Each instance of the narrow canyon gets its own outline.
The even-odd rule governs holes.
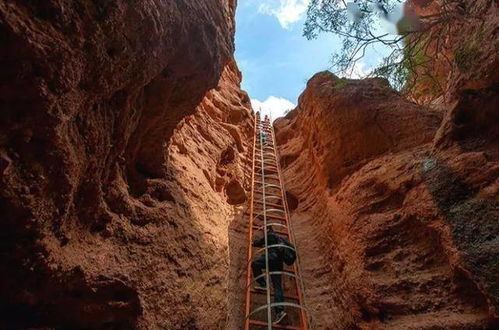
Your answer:
[[[0,2],[0,329],[243,329],[248,246],[248,206],[252,184],[255,115],[248,94],[241,89],[242,75],[234,58],[234,41],[236,0],[31,1],[5,0]],[[415,98],[393,89],[385,78],[345,79],[325,70],[310,77],[295,109],[272,123],[302,275],[304,300],[313,329],[499,329],[499,12],[497,2],[488,0],[461,0],[462,6],[476,17],[449,29],[446,41],[452,51],[442,58],[438,76],[446,91],[429,103],[425,82],[417,83]],[[443,0],[414,0],[407,3],[417,12],[433,12]]]

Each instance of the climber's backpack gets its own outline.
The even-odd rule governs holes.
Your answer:
[[[286,265],[290,266],[295,262],[296,258],[296,253],[294,245],[287,241],[288,240],[281,239],[280,243],[292,248],[281,247],[281,251],[283,258],[284,261]]]

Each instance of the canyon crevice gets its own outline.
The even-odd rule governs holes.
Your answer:
[[[242,76],[234,59],[235,0],[179,1],[21,1],[7,0],[0,3],[0,267],[0,329],[240,329],[244,316],[244,289],[247,260],[247,203],[251,186],[254,114],[248,94],[240,88]],[[467,23],[449,35],[452,66],[442,64],[438,74],[447,91],[434,104],[419,105],[391,88],[385,79],[342,79],[325,70],[311,77],[295,109],[275,121],[276,141],[304,279],[305,301],[315,329],[492,329],[499,326],[499,76],[497,4],[479,0],[473,8],[485,24]],[[462,51],[484,43],[470,67],[462,67]],[[413,1],[416,11],[432,11],[431,1]],[[427,86],[419,85],[419,101],[427,101]],[[480,36],[470,44],[464,36]]]

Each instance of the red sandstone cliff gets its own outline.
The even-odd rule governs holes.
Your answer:
[[[319,329],[484,329],[498,324],[499,293],[498,234],[499,151],[497,141],[499,99],[497,93],[464,96],[448,109],[442,122],[439,113],[410,102],[388,87],[387,82],[379,79],[351,80],[339,79],[327,71],[316,75],[309,81],[296,109],[275,122],[284,179],[294,209],[292,219],[302,263],[306,299],[315,326]]]
[[[497,51],[498,37],[497,4],[492,1],[462,1],[458,9],[467,11],[457,16],[446,33],[437,39],[444,41],[444,53],[432,53],[435,49],[429,46],[427,55],[432,56],[436,67],[432,69],[446,91],[438,106],[425,107],[409,102],[380,80],[344,80],[326,72],[315,75],[308,83],[295,110],[275,122],[284,178],[293,208],[293,219],[305,280],[305,296],[315,324],[319,329],[483,329],[499,327],[499,221],[499,107]],[[437,1],[413,1],[408,2],[418,14],[435,14]],[[432,99],[428,84],[421,79],[416,87],[420,102]]]
[[[244,203],[247,184],[242,173],[247,171],[248,137],[253,132],[249,98],[239,87],[241,76],[232,60],[235,1],[229,0],[191,1],[71,1],[48,0],[39,2],[4,1],[0,3],[0,207],[2,215],[0,249],[0,328],[164,329],[221,328],[226,324],[227,312],[238,298],[228,286],[237,285],[240,274],[234,274],[241,249],[237,222],[242,220],[233,205]]]

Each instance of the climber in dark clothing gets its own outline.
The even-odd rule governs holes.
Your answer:
[[[266,145],[266,136],[263,131],[260,131],[260,135],[262,144],[265,145]]]
[[[282,248],[278,247],[270,247],[268,253],[268,259],[270,272],[277,271],[283,271],[284,266],[284,262],[282,254]],[[274,274],[270,275],[274,291],[274,302],[277,303],[284,302],[284,299],[282,285],[282,274]],[[265,254],[252,261],[252,269],[254,278],[258,277],[266,267]],[[285,239],[279,236],[273,231],[272,227],[269,227],[267,234],[267,245],[282,244]],[[286,315],[283,306],[275,306],[276,316],[274,323],[280,322]],[[256,289],[261,289],[266,290],[266,277],[262,276],[256,280],[257,284]],[[263,247],[265,244],[265,236],[260,239],[254,240],[252,244],[255,247]]]

